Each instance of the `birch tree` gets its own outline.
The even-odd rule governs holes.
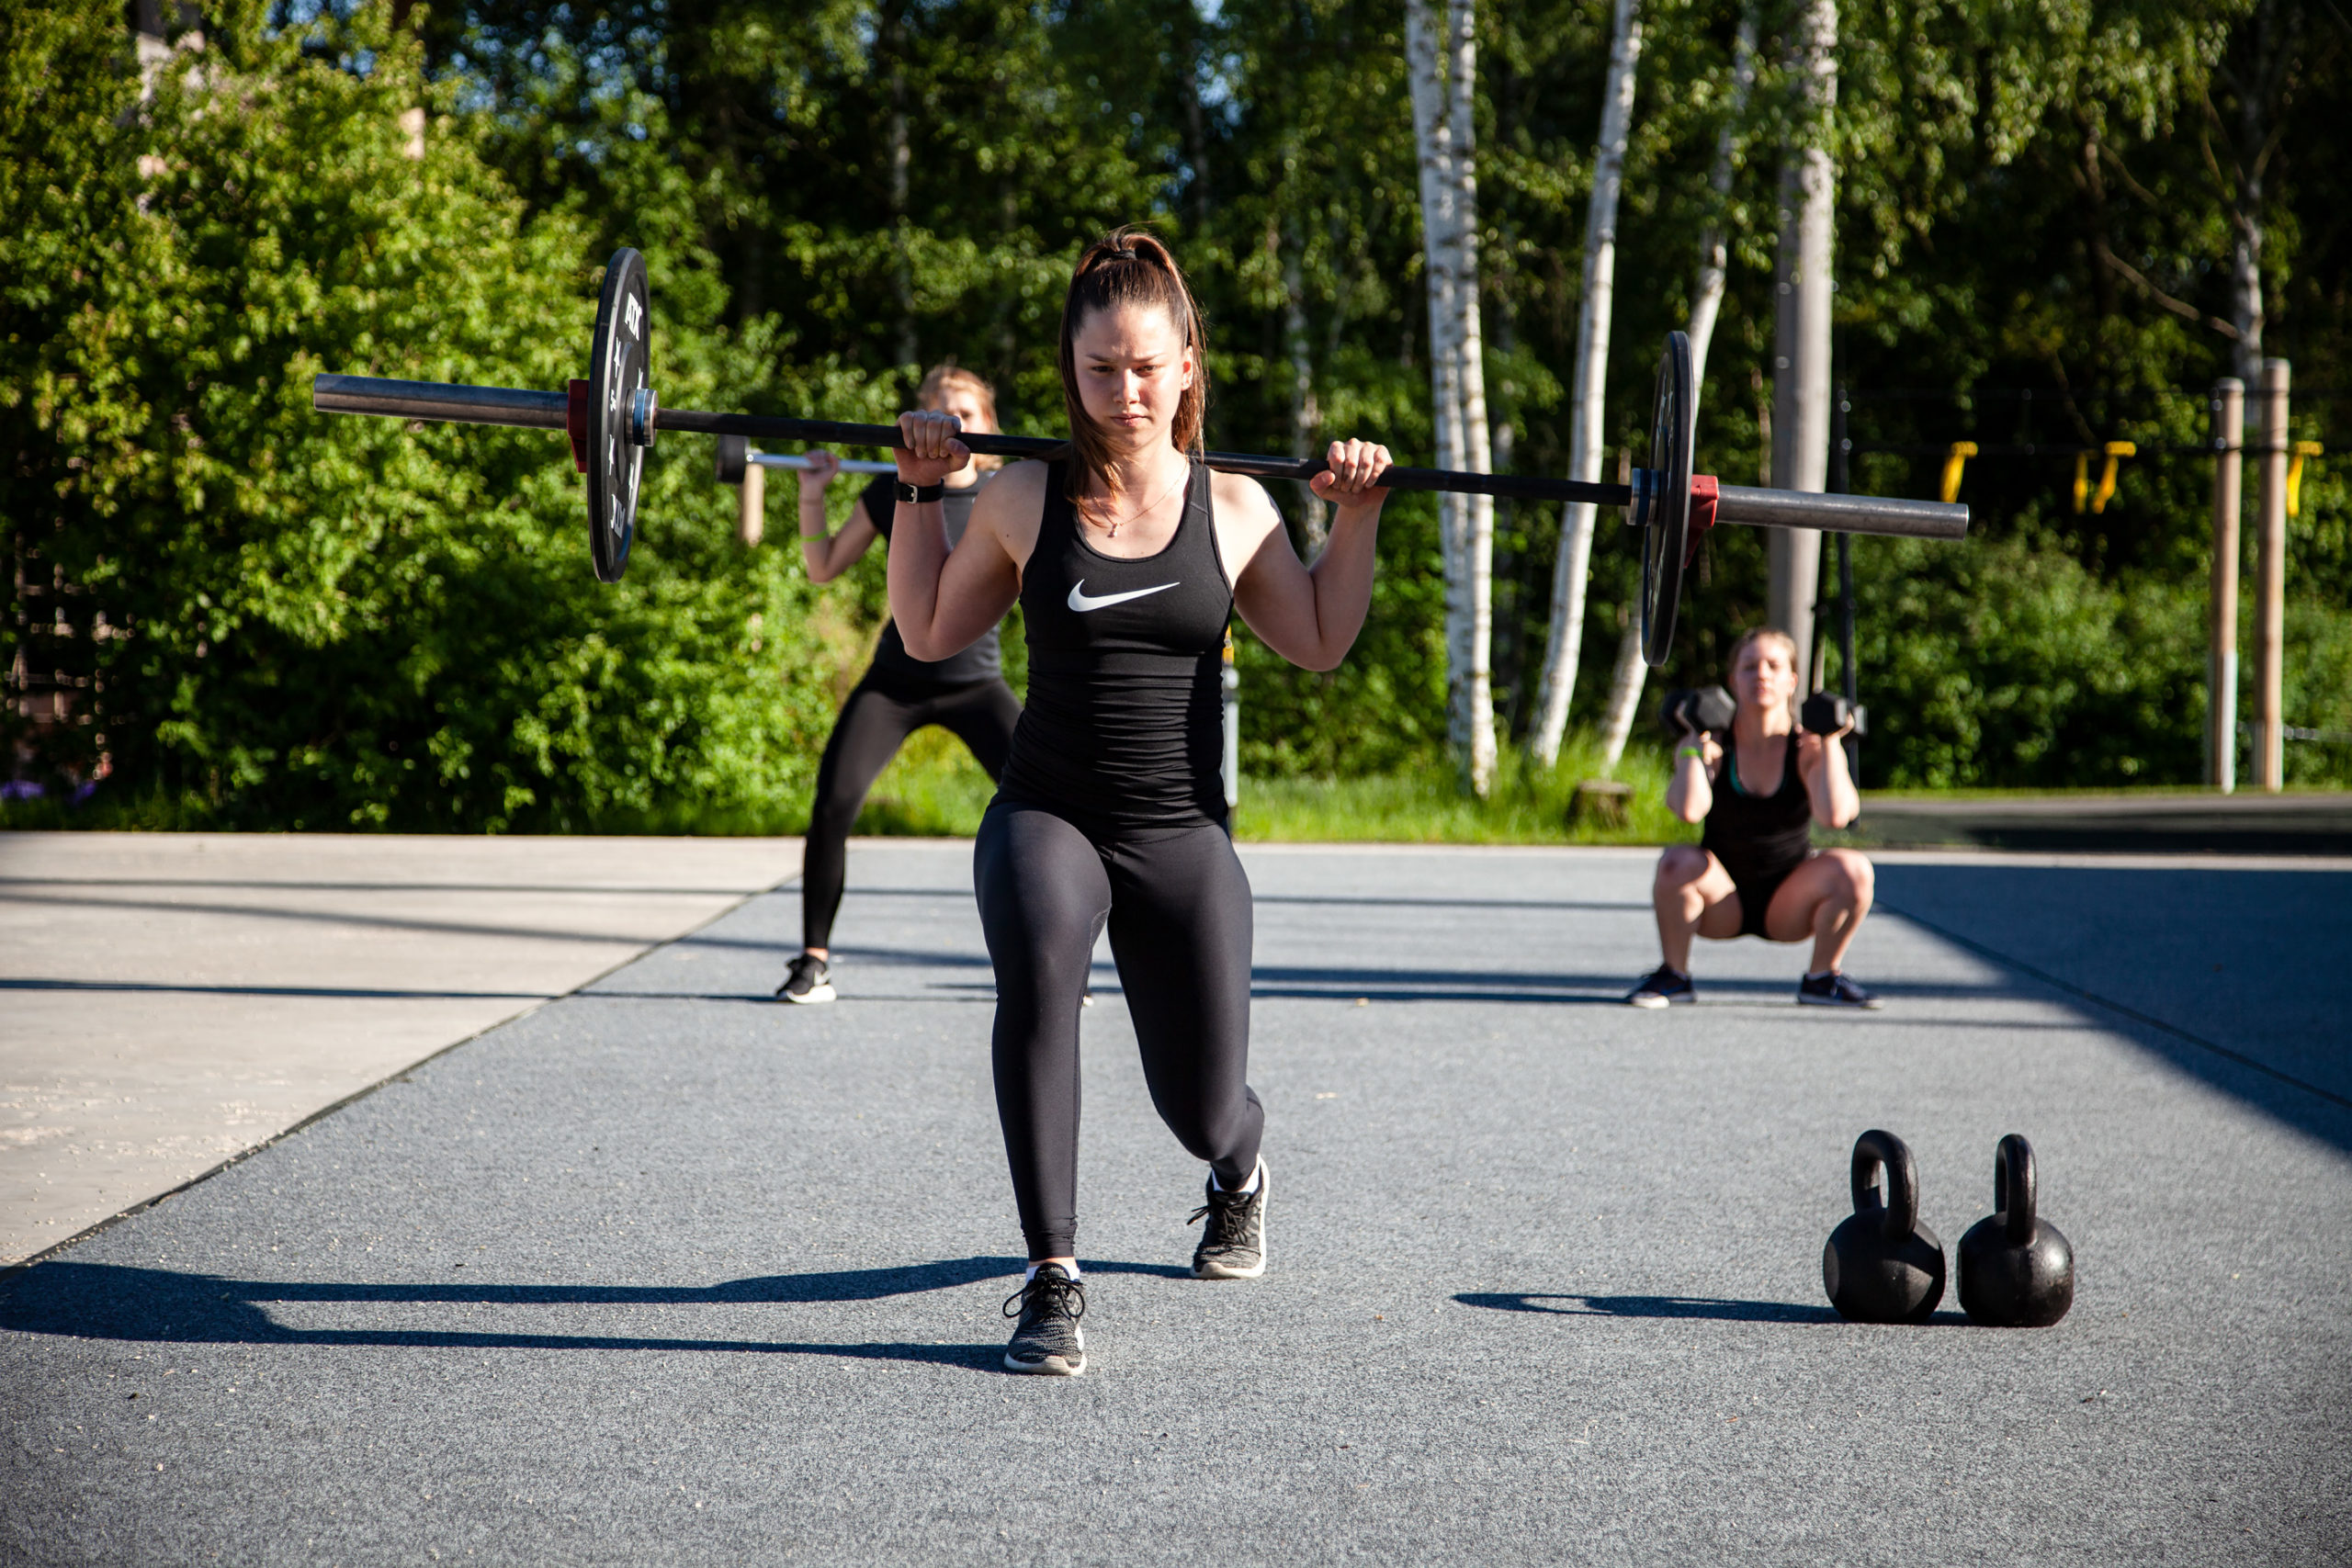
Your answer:
[[[1757,13],[1752,6],[1743,13],[1735,41],[1733,84],[1724,124],[1719,130],[1710,177],[1713,209],[1699,243],[1699,268],[1688,324],[1695,385],[1703,388],[1706,361],[1727,279],[1727,210],[1736,168],[1742,122],[1756,77]],[[1602,726],[1603,771],[1612,771],[1621,760],[1634,721],[1646,676],[1637,618],[1627,615],[1623,628]]]
[[[1599,480],[1602,459],[1605,382],[1613,305],[1616,222],[1642,39],[1634,0],[1615,0],[1611,49],[1588,214],[1577,336],[1571,377],[1569,478],[1589,482]],[[1580,654],[1586,585],[1597,510],[1591,503],[1573,502],[1566,505],[1555,571],[1533,752],[1545,767],[1555,764],[1564,731]]]
[[[1486,472],[1491,468],[1479,311],[1474,110],[1476,52],[1474,0],[1446,0],[1441,23],[1435,27],[1428,0],[1407,0],[1407,56],[1416,138],[1430,325],[1433,413],[1439,467]],[[1448,711],[1450,739],[1470,791],[1483,798],[1491,788],[1497,758],[1490,668],[1492,498],[1445,492],[1439,496],[1447,593]]]

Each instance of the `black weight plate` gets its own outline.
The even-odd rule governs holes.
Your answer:
[[[1662,668],[1671,649],[1687,549],[1692,473],[1696,393],[1690,344],[1685,333],[1668,333],[1657,370],[1646,493],[1636,501],[1642,525],[1643,584],[1641,605],[1644,659],[1648,667]]]
[[[636,250],[623,247],[611,257],[603,287],[592,350],[586,480],[592,558],[596,577],[608,584],[621,580],[632,542],[644,448],[628,439],[628,427],[635,396],[647,383],[650,362],[650,312],[644,262]]]
[[[739,435],[721,435],[717,437],[714,473],[718,481],[724,485],[740,486],[744,482],[748,463],[748,438]]]

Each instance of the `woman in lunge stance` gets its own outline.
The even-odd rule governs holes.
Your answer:
[[[791,963],[776,998],[788,1003],[824,1003],[835,999],[830,974],[830,934],[845,883],[845,840],[875,779],[916,729],[936,724],[957,735],[992,780],[1001,776],[1021,707],[1001,674],[998,633],[993,624],[975,641],[943,660],[926,662],[911,656],[894,623],[885,624],[873,660],[842,708],[820,761],[804,850],[803,902],[804,950]],[[840,469],[837,457],[814,448],[799,482],[799,526],[804,564],[812,582],[829,581],[852,567],[878,537],[888,539],[897,514],[893,481],[876,475],[838,534],[826,533],[824,493]],[[997,430],[992,388],[972,371],[944,364],[929,372],[918,391],[918,406],[956,417],[966,430]],[[962,536],[995,459],[983,459],[946,478],[940,505],[950,547]]]
[[[1730,683],[1736,705],[1728,750],[1712,734],[1684,729],[1667,804],[1684,822],[1705,821],[1701,844],[1669,846],[1660,857],[1652,891],[1664,962],[1625,998],[1636,1007],[1662,1008],[1696,999],[1689,968],[1693,934],[1721,941],[1751,934],[1781,942],[1812,942],[1812,965],[1797,990],[1800,1004],[1872,1009],[1882,1005],[1838,967],[1873,901],[1873,870],[1866,857],[1850,849],[1810,850],[1811,825],[1842,829],[1860,813],[1840,740],[1846,730],[1825,736],[1801,731],[1792,714],[1795,645],[1784,632],[1766,626],[1748,631],[1733,646]]]
[[[1150,235],[1123,230],[1091,246],[1076,268],[1060,324],[1060,365],[1072,449],[1068,460],[1012,465],[990,484],[952,554],[940,519],[939,485],[968,460],[948,414],[903,414],[897,523],[888,576],[892,613],[911,653],[935,660],[965,648],[1020,601],[1028,633],[1030,688],[1007,768],[977,837],[975,883],[999,994],[992,1048],[997,1099],[1031,1270],[1006,1311],[1020,1319],[1004,1358],[1011,1371],[1070,1375],[1083,1371],[1083,1289],[1075,1255],[1080,1008],[1094,941],[1107,925],[1156,1110],[1186,1148],[1209,1165],[1195,1277],[1254,1279],[1265,1269],[1266,1165],[1259,1158],[1263,1111],[1246,1080],[1252,919],[1249,885],[1227,833],[1220,774],[1220,645],[1233,611],[1278,654],[1314,671],[1335,667],[1355,639],[1369,604],[1386,449],[1359,441],[1334,443],[1314,491],[1339,507],[1327,547],[1311,569],[1300,564],[1272,500],[1254,480],[1210,472],[1200,457],[1207,375],[1200,319],[1174,260]]]

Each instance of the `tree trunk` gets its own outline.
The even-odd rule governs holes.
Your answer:
[[[1601,738],[1603,773],[1611,773],[1623,757],[1638,708],[1647,666],[1644,659],[1639,617],[1628,608],[1620,610],[1620,619],[1623,624],[1611,682]]]
[[[2295,54],[2298,17],[2276,0],[2262,0],[2244,24],[2239,39],[2216,74],[2236,96],[2237,125],[2229,175],[2229,220],[2233,232],[2229,273],[2233,325],[2236,329],[2232,374],[2251,389],[2259,386],[2264,360],[2262,339],[2267,319],[2261,276],[2265,235],[2263,207],[2267,165],[2282,139],[2284,91]],[[2245,409],[2250,424],[2255,417],[2254,399]]]
[[[1605,427],[1605,387],[1613,307],[1615,228],[1642,38],[1634,0],[1615,0],[1613,36],[1588,217],[1577,344],[1571,379],[1569,478],[1589,482],[1600,479]],[[1561,744],[1580,657],[1587,580],[1597,508],[1576,502],[1566,506],[1555,576],[1540,705],[1532,749],[1543,766],[1554,765]]]
[[[1475,85],[1475,11],[1470,0],[1447,0],[1442,34],[1433,29],[1427,0],[1407,0],[1407,43],[1419,163],[1430,318],[1433,413],[1439,466],[1487,472],[1492,463],[1483,382],[1483,350],[1478,309],[1473,92]],[[1492,499],[1443,492],[1440,499],[1447,590],[1448,730],[1467,786],[1483,798],[1491,789],[1496,759],[1490,671]]]
[[[1291,453],[1301,459],[1310,456],[1313,440],[1321,422],[1314,389],[1313,370],[1308,343],[1300,245],[1287,243],[1283,247],[1283,275],[1285,302],[1283,333],[1291,397]],[[1310,563],[1328,539],[1328,522],[1324,505],[1306,485],[1301,485],[1301,553]]]
[[[1752,6],[1742,16],[1735,43],[1733,89],[1724,123],[1719,132],[1710,182],[1716,210],[1701,235],[1699,273],[1692,299],[1688,333],[1691,347],[1694,384],[1703,389],[1708,353],[1727,280],[1727,231],[1724,213],[1736,172],[1735,161],[1742,120],[1756,77],[1757,12]],[[1637,619],[1628,616],[1634,629],[1621,646],[1602,725],[1604,769],[1611,772],[1620,761],[1634,725],[1646,677],[1646,665],[1640,656]]]
[[[1688,328],[1696,381],[1703,387],[1705,365],[1727,279],[1727,237],[1725,210],[1736,173],[1735,160],[1741,124],[1755,81],[1758,16],[1752,6],[1743,13],[1735,42],[1733,88],[1725,120],[1719,132],[1710,182],[1715,208],[1700,241],[1700,267]]]
[[[1775,355],[1773,483],[1781,488],[1818,491],[1826,486],[1830,402],[1835,171],[1825,143],[1837,93],[1836,48],[1838,22],[1836,0],[1806,0],[1798,26],[1792,65],[1801,99],[1794,107],[1798,142],[1787,150],[1781,172]],[[1821,535],[1813,529],[1768,529],[1768,619],[1794,639],[1797,691],[1809,691],[1814,603],[1817,595]]]
[[[889,169],[889,208],[893,222],[894,288],[899,312],[896,352],[901,365],[912,366],[917,359],[912,270],[909,248],[908,218],[910,161],[904,57],[907,44],[903,15],[895,8],[884,16],[883,40],[892,58],[888,80],[890,107],[886,127]]]

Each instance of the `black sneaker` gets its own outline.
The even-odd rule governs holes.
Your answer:
[[[829,979],[829,966],[826,960],[803,952],[790,962],[786,979],[774,992],[777,999],[793,1004],[820,1004],[835,1001],[836,993]]]
[[[1204,1233],[1193,1258],[1193,1274],[1197,1280],[1253,1279],[1262,1276],[1266,1266],[1265,1213],[1269,1179],[1263,1160],[1256,1168],[1254,1190],[1243,1192],[1220,1191],[1213,1175],[1205,1185],[1205,1203],[1188,1217],[1187,1224],[1207,1218]]]
[[[1002,1359],[1006,1369],[1016,1373],[1074,1377],[1084,1372],[1085,1361],[1082,1335],[1078,1321],[1086,1312],[1083,1281],[1069,1276],[1057,1263],[1042,1265],[1004,1303],[1004,1315],[1020,1320]]]
[[[1629,1005],[1645,1009],[1661,1009],[1675,1005],[1688,1005],[1695,1002],[1695,991],[1690,976],[1662,964],[1623,998]]]
[[[1796,1000],[1801,1005],[1852,1009],[1877,1010],[1883,1003],[1838,970],[1817,977],[1808,976],[1801,981]]]

